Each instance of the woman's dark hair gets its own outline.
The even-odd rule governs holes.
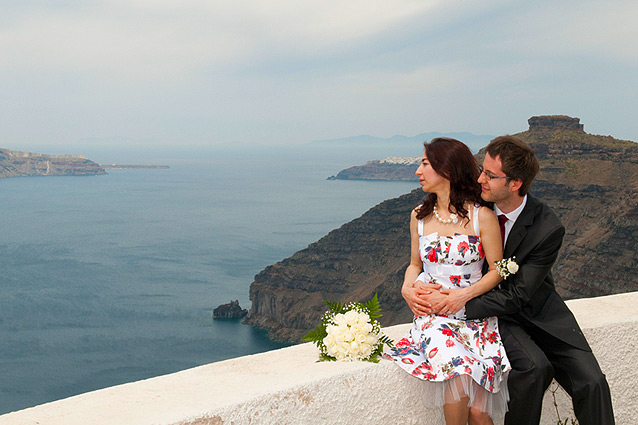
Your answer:
[[[478,164],[469,148],[461,142],[451,138],[440,137],[432,140],[428,143],[424,143],[426,157],[433,169],[441,176],[450,181],[450,208],[454,208],[461,219],[468,219],[468,211],[465,207],[465,203],[485,205],[481,197],[481,187],[478,182],[479,172]],[[422,219],[431,214],[437,201],[437,195],[430,192],[417,211],[417,218]]]

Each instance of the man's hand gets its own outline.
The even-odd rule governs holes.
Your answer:
[[[469,299],[466,292],[462,289],[457,289],[453,288],[451,289],[445,289],[440,291],[441,296],[440,301],[434,302],[430,300],[433,305],[433,311],[437,314],[442,314],[447,315],[456,313],[465,306],[465,304]]]
[[[429,298],[437,294],[441,295],[438,290],[441,286],[441,285],[417,281],[413,283],[402,286],[402,294],[408,306],[415,316],[423,316],[432,313],[432,300]],[[434,300],[440,300],[437,296]]]
[[[432,292],[426,296],[426,300],[430,305],[430,312],[436,314],[446,314],[441,311],[441,307],[446,300],[447,300],[448,296],[438,290],[434,291],[430,291]],[[442,285],[438,285],[439,287]]]

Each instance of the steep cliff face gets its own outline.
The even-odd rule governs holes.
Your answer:
[[[587,297],[638,290],[638,259],[634,246],[638,236],[638,144],[609,137],[585,134],[577,119],[553,116],[530,118],[530,130],[516,135],[534,147],[542,168],[532,187],[532,193],[547,202],[559,215],[567,231],[554,271],[559,292],[566,298]],[[318,322],[326,308],[322,301],[365,301],[377,291],[385,314],[381,321],[385,326],[411,320],[411,315],[400,294],[404,271],[409,261],[409,213],[425,195],[419,188],[409,194],[383,202],[355,220],[333,231],[317,242],[287,259],[268,267],[257,275],[250,289],[252,305],[247,322],[269,330],[271,338],[295,342]],[[476,155],[481,161],[483,153]]]
[[[0,178],[8,177],[31,176],[62,175],[96,175],[105,174],[105,170],[96,163],[81,155],[49,155],[0,149]]]

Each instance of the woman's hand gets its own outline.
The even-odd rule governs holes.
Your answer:
[[[404,284],[402,288],[401,292],[408,306],[415,316],[422,316],[432,313],[432,304],[428,301],[428,297],[434,292],[437,292],[441,285],[433,284],[431,283],[427,284],[421,281],[416,281],[411,284]]]
[[[451,289],[445,289],[440,291],[441,294],[447,295],[444,299],[435,305],[433,309],[437,314],[442,314],[447,315],[454,314],[464,307],[466,303],[471,297],[465,289],[457,289],[453,288]]]

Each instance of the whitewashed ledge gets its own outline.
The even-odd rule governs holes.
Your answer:
[[[219,362],[163,376],[95,391],[0,416],[0,425],[27,424],[52,425],[91,424],[159,425],[322,424],[379,424],[394,423],[428,425],[444,423],[441,412],[428,406],[429,384],[407,375],[390,362],[384,360],[377,364],[356,362],[352,363],[316,362],[317,352],[313,344],[304,344],[259,354]],[[638,424],[638,405],[637,401],[638,369],[635,364],[638,347],[638,292],[570,301],[569,305],[579,321],[607,377],[611,387],[617,424]],[[542,424],[557,424],[557,418],[550,392],[545,397]],[[559,391],[557,398],[562,420],[573,415],[568,397]],[[402,336],[409,324],[385,328],[386,333],[395,340]]]

